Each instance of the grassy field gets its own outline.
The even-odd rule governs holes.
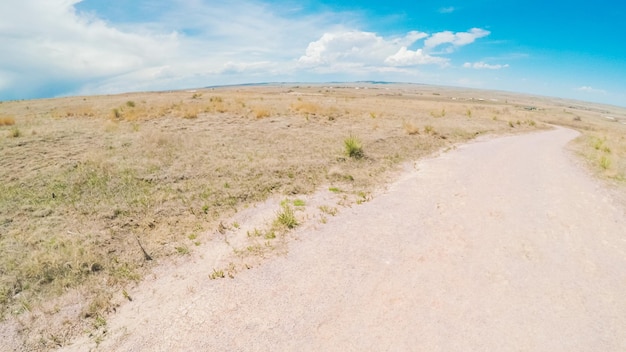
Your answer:
[[[8,102],[0,103],[0,321],[15,318],[24,323],[24,333],[39,334],[34,344],[43,349],[62,344],[65,338],[57,330],[45,333],[28,326],[26,317],[40,310],[45,317],[64,312],[63,294],[79,291],[86,303],[68,316],[70,326],[97,328],[108,311],[115,307],[111,298],[146,275],[155,264],[189,254],[211,244],[234,213],[273,196],[295,197],[324,188],[341,194],[344,204],[358,203],[394,176],[401,164],[485,134],[521,133],[547,127],[544,122],[572,127],[584,133],[572,146],[598,175],[622,187],[626,178],[626,109],[509,94],[414,85],[351,85],[332,87],[320,85],[245,87]],[[285,229],[266,237],[267,241],[280,241],[297,222],[286,205],[276,219]]]

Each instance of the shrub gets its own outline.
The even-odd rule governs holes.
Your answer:
[[[120,119],[122,118],[122,114],[120,110],[116,108],[112,110],[112,117],[116,119]]]
[[[364,153],[361,142],[356,136],[350,136],[344,140],[345,153],[352,158],[359,159],[364,157]]]
[[[279,212],[276,221],[277,224],[284,226],[289,229],[291,229],[295,228],[298,224],[298,222],[295,216],[294,210],[288,205],[284,205],[281,212]]]
[[[10,136],[14,138],[18,138],[18,137],[22,136],[22,134],[20,130],[16,127],[13,127],[10,132]]]
[[[600,164],[601,168],[605,170],[609,169],[611,165],[611,161],[608,157],[604,156],[602,156],[600,160]]]

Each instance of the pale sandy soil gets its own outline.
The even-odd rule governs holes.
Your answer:
[[[133,299],[107,318],[106,332],[97,347],[93,337],[84,336],[62,350],[73,351],[368,351],[626,351],[626,207],[601,183],[597,181],[563,148],[578,132],[561,128],[550,131],[478,141],[411,166],[398,181],[371,201],[342,211],[326,223],[297,230],[286,254],[236,275],[234,279],[209,280],[208,276],[216,262],[200,257],[158,270],[129,294]],[[240,221],[257,221],[252,211]]]

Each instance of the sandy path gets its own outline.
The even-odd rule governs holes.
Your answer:
[[[109,335],[97,350],[111,351],[483,351],[626,351],[626,216],[624,205],[615,203],[604,188],[577,165],[563,147],[578,134],[570,130],[558,130],[472,143],[436,158],[417,163],[417,170],[409,173],[372,201],[343,211],[318,230],[299,234],[300,240],[291,244],[289,254],[237,275],[235,279],[208,280],[196,263],[182,265],[176,273],[147,283],[143,289],[108,322]],[[86,350],[86,346],[79,342],[66,350]]]

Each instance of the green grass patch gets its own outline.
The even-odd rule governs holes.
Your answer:
[[[275,222],[276,225],[283,226],[288,229],[292,229],[299,225],[295,213],[292,207],[288,205],[283,205],[281,211],[277,213],[277,218]]]
[[[364,157],[364,153],[363,149],[362,144],[359,138],[353,135],[352,135],[344,140],[344,146],[346,155],[352,158],[356,159],[360,159]]]

